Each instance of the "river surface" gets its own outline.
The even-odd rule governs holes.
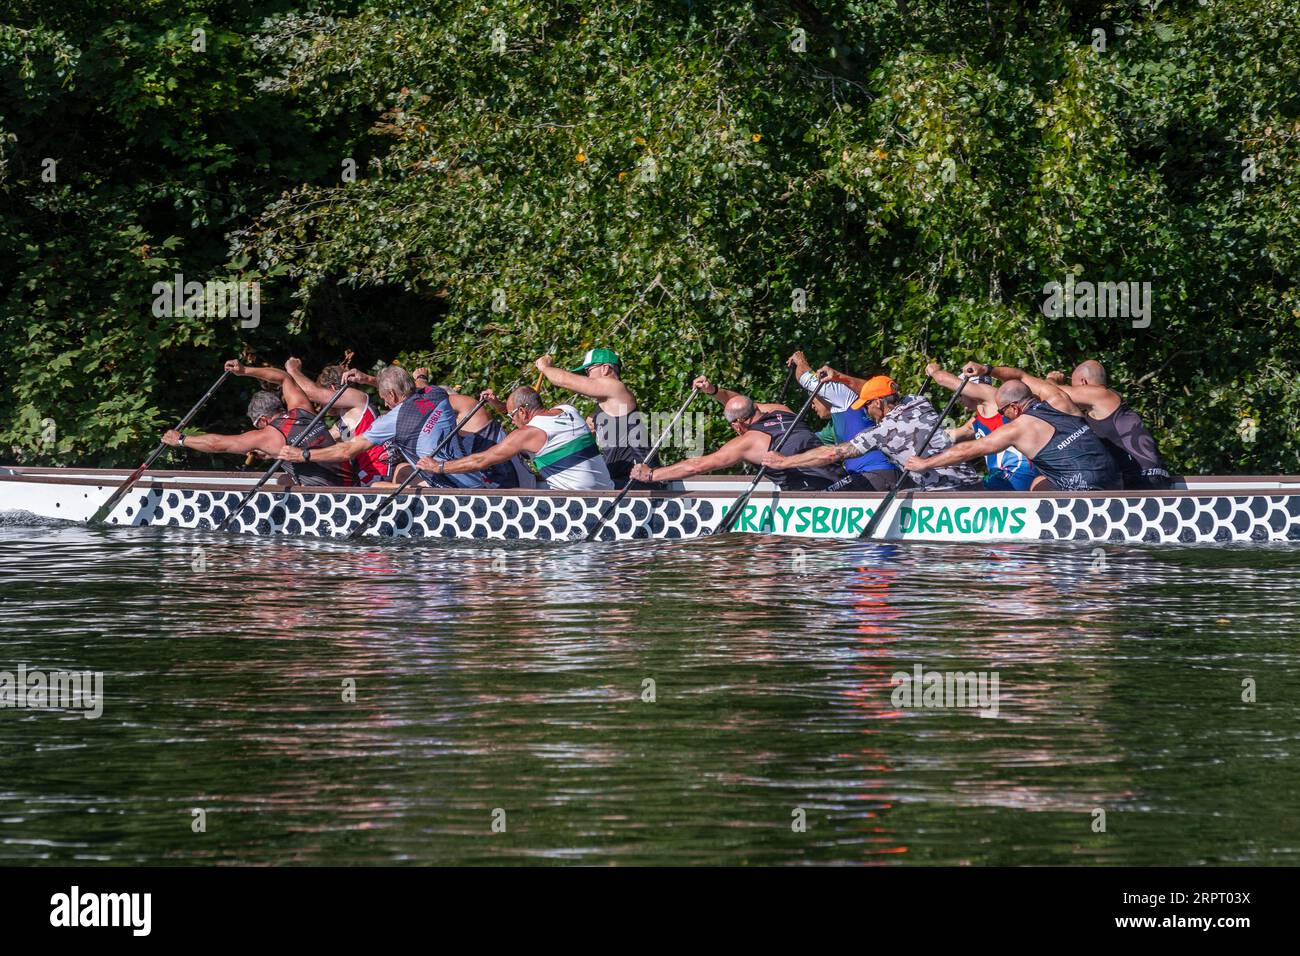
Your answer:
[[[241,537],[156,529],[106,529],[9,523],[0,529],[0,671],[102,671],[102,713],[38,705],[0,709],[0,863],[187,864],[1300,864],[1300,549],[1283,547],[1145,548],[1112,546],[813,543],[745,534],[700,541],[611,544],[369,544]],[[955,674],[972,675],[972,700],[944,694]],[[935,671],[945,684],[921,693]]]

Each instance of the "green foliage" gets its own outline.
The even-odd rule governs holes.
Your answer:
[[[221,21],[201,0],[157,0],[143,8],[28,13],[0,31],[0,80],[6,93],[0,127],[4,373],[0,441],[41,460],[121,461],[134,456],[201,387],[192,378],[242,344],[277,362],[290,350],[327,357],[352,346],[367,363],[397,355],[469,390],[530,378],[529,361],[555,346],[565,362],[593,344],[617,348],[644,407],[673,408],[696,372],[769,398],[781,384],[781,360],[794,348],[860,374],[884,369],[914,387],[929,356],[952,368],[974,356],[1044,371],[1099,357],[1128,400],[1152,419],[1174,467],[1188,471],[1297,470],[1297,298],[1300,4],[1293,0],[1211,0],[1207,3],[898,2],[734,3],[399,2],[318,3],[303,11],[250,2]],[[150,316],[150,286],[173,272],[260,280],[270,303],[259,329]],[[1073,275],[1095,281],[1151,281],[1155,308],[1148,329],[1119,318],[1048,318],[1038,308],[1045,284]],[[53,448],[38,444],[45,408],[83,402]],[[58,141],[69,175],[55,188],[39,182],[39,162]],[[194,27],[209,31],[206,54],[189,47]]]

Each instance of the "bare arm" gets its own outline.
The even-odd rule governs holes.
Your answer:
[[[762,463],[770,467],[783,469],[790,467],[812,467],[832,465],[859,456],[863,453],[850,443],[846,442],[812,449],[790,456],[783,456],[778,453],[769,451],[762,457]]]
[[[950,439],[955,443],[973,440],[975,436],[973,425],[973,418],[957,428],[947,430]]]
[[[724,405],[739,393],[712,384],[706,376],[700,375],[692,383],[693,388],[712,398],[720,404]]]
[[[163,442],[173,447],[181,447],[198,452],[244,454],[255,451],[261,451],[268,455],[273,455],[284,443],[283,435],[274,428],[267,427],[233,435],[225,435],[205,433],[185,436],[183,447],[180,442],[180,433],[170,429],[163,437]]]
[[[762,450],[758,442],[764,437],[757,433],[748,433],[732,439],[711,454],[682,460],[672,465],[652,469],[644,480],[659,481],[672,481],[712,472],[732,466],[743,460],[747,460],[756,463]]]
[[[455,392],[448,391],[448,400],[457,417],[458,421],[472,411],[473,415],[462,428],[462,432],[475,433],[490,425],[492,421],[491,413],[484,407],[479,406],[477,400],[470,396]]]
[[[1018,420],[1002,426],[982,438],[955,445],[932,457],[911,456],[904,465],[910,471],[924,471],[968,461],[999,452],[1014,444],[1022,429]]]
[[[961,385],[961,378],[940,368],[937,364],[931,363],[926,370],[926,374],[933,379],[941,386],[951,391],[955,391]],[[994,402],[997,390],[994,385],[968,381],[963,391],[963,395],[968,395],[982,402]]]
[[[536,427],[525,426],[511,432],[505,439],[483,452],[446,461],[423,455],[417,462],[417,469],[439,474],[454,474],[485,470],[523,452],[535,453],[545,445],[546,434]]]
[[[625,387],[619,379],[611,377],[593,379],[578,373],[574,373],[553,364],[549,356],[544,356],[536,361],[537,368],[550,383],[558,387],[581,395],[599,400],[606,400],[617,396]]]
[[[300,359],[290,358],[285,365],[285,371],[310,402],[320,406],[327,404],[333,397],[335,390],[320,386],[302,372]],[[339,398],[334,407],[335,409],[364,408],[368,400],[366,394],[357,389],[349,388]]]
[[[363,436],[357,436],[347,441],[323,448],[311,450],[312,462],[337,462],[347,460],[366,450],[374,444]],[[294,462],[299,462],[303,460],[303,452],[301,448],[286,445],[279,452],[278,457],[283,460]]]

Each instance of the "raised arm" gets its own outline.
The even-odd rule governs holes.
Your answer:
[[[728,401],[739,393],[712,384],[706,376],[700,375],[692,383],[693,388],[712,398],[720,404],[725,406]]]
[[[594,379],[582,374],[574,373],[554,365],[551,355],[543,355],[534,363],[544,377],[553,385],[581,395],[599,400],[612,398],[625,388],[622,382],[614,377],[598,378]]]
[[[318,384],[303,373],[300,359],[291,358],[286,361],[285,372],[312,403],[322,406],[329,402],[335,390]],[[355,388],[350,388],[343,393],[335,404],[334,409],[363,408],[368,400],[366,394]]]
[[[279,386],[286,407],[291,410],[299,408],[312,411],[312,402],[304,392],[284,370],[268,366],[247,366],[235,358],[227,361],[224,366],[225,370],[237,375],[253,378]]]
[[[954,392],[960,386],[961,378],[944,370],[936,363],[930,363],[926,368],[926,375],[934,379],[940,386]],[[968,381],[962,393],[983,402],[994,402],[997,390],[994,385]]]

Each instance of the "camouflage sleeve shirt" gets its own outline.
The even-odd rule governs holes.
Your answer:
[[[856,450],[854,456],[864,454],[873,449],[880,449],[900,470],[910,457],[919,453],[920,446],[939,420],[938,413],[926,398],[919,396],[905,396],[875,427],[860,432],[847,442]],[[918,487],[926,490],[949,490],[979,483],[979,475],[967,462],[911,474]],[[933,456],[953,445],[945,429],[938,428],[926,450],[926,457]]]

